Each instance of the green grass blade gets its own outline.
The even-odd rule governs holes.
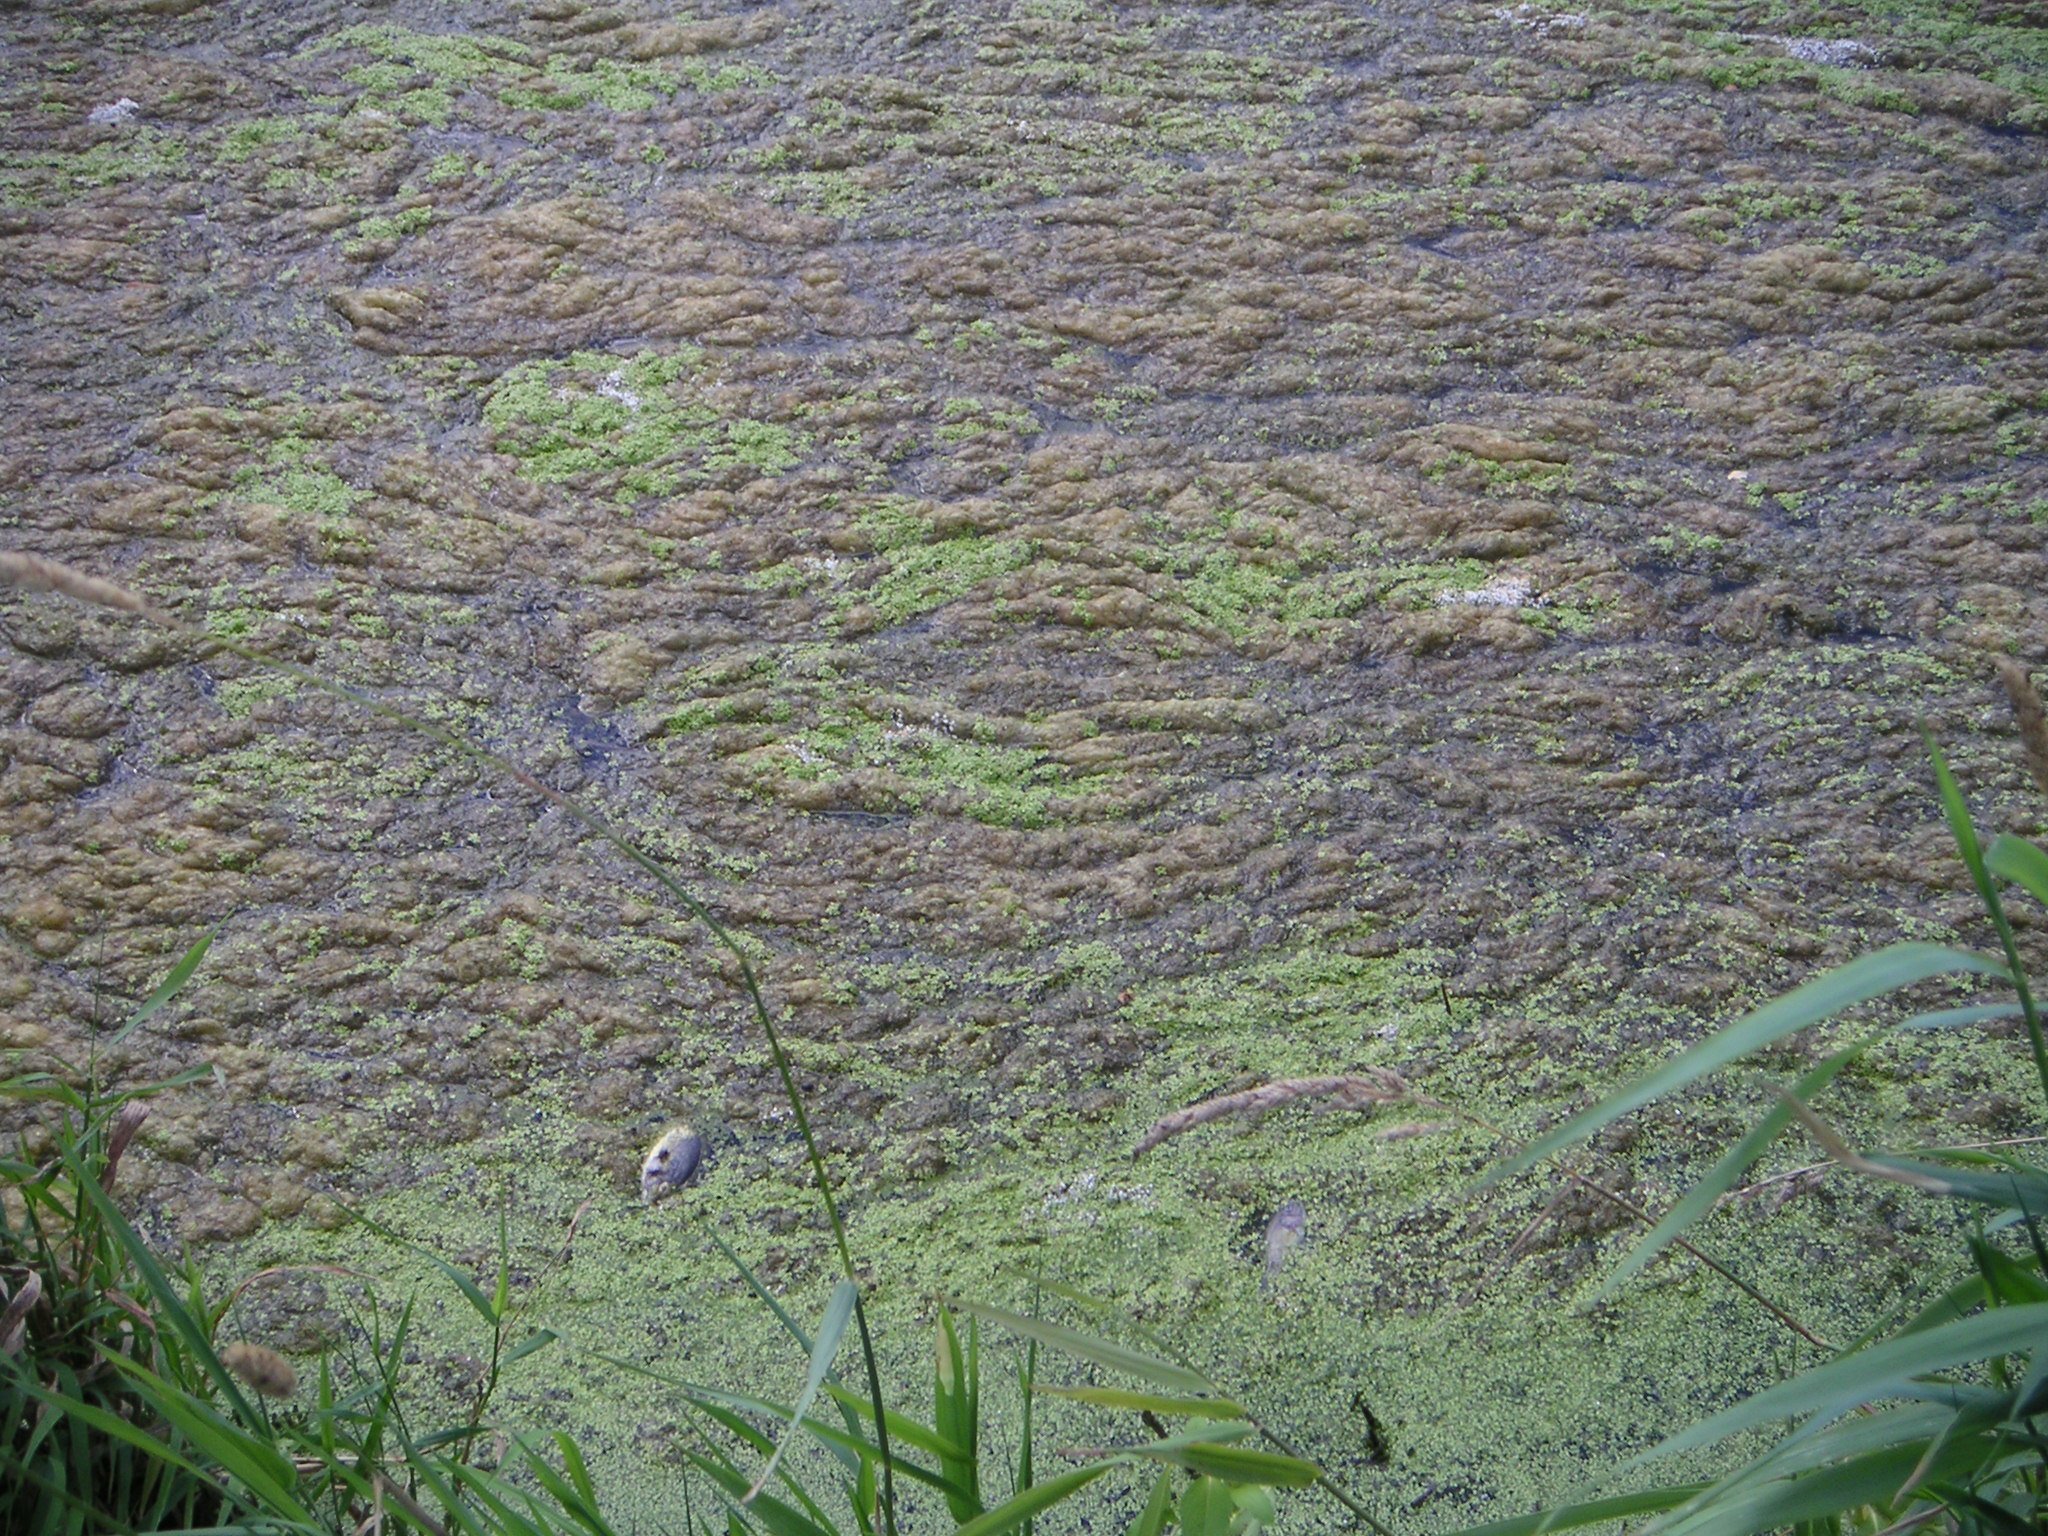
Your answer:
[[[155,1255],[126,1221],[93,1174],[85,1167],[75,1147],[64,1148],[64,1161],[84,1199],[93,1206],[106,1231],[116,1239],[127,1260],[142,1277],[153,1301],[159,1322],[168,1320],[178,1338],[219,1390],[241,1424],[254,1428],[265,1425],[265,1417],[253,1408],[215,1352],[206,1329],[172,1284]]]
[[[1126,1536],[1160,1536],[1173,1509],[1172,1494],[1173,1473],[1163,1468],[1154,1484],[1144,1509],[1127,1530]]]
[[[2021,1005],[2044,1102],[2048,1109],[2048,1035],[2038,1014],[2010,923],[1978,842],[1968,808],[1943,753],[1930,731],[1923,731],[1936,776],[1940,800],[1960,852],[1985,909],[1999,935],[2006,960],[2006,970]]]
[[[1233,1483],[1252,1483],[1275,1487],[1302,1488],[1314,1484],[1322,1474],[1316,1464],[1294,1457],[1248,1447],[1176,1438],[1125,1448],[1128,1455],[1144,1459],[1169,1462],[1202,1476],[1220,1478]]]
[[[1698,1184],[1666,1214],[1617,1267],[1600,1288],[1588,1306],[1606,1299],[1624,1282],[1650,1262],[1686,1230],[1709,1213],[1721,1196],[1732,1188],[1778,1136],[1790,1126],[1793,1116],[1792,1106],[1781,1098],[1754,1129],[1724,1155]],[[1867,1043],[1839,1052],[1819,1064],[1800,1079],[1791,1091],[1802,1101],[1808,1100],[1867,1049]]]
[[[1212,1391],[1211,1383],[1199,1373],[1148,1354],[1053,1323],[1024,1316],[981,1303],[958,1302],[960,1308],[1023,1337],[1107,1369],[1133,1376],[1171,1390],[1201,1394]]]
[[[1448,1536],[1537,1536],[1660,1513],[1681,1507],[1706,1491],[1711,1485],[1698,1483],[1671,1486],[1568,1505],[1452,1531]]]
[[[2048,1335],[2048,1303],[2002,1308],[1887,1341],[1825,1363],[1755,1395],[1667,1439],[1635,1459],[1630,1465],[1715,1443],[1739,1431],[1810,1414],[1825,1422],[1857,1406],[1895,1396],[1912,1378],[2003,1354],[2040,1348]]]
[[[1142,1413],[1148,1412],[1165,1417],[1190,1417],[1214,1420],[1243,1419],[1248,1411],[1239,1403],[1219,1397],[1186,1397],[1147,1393],[1116,1388],[1087,1386],[1067,1387],[1038,1384],[1034,1390],[1042,1394],[1088,1403],[1095,1406]]]
[[[1775,1480],[1722,1498],[1703,1500],[1700,1508],[1648,1529],[1662,1536],[1750,1536],[1757,1532],[1774,1531],[1888,1502],[1919,1465],[1927,1449],[1924,1441],[1867,1453],[1799,1478]],[[1983,1463],[1991,1445],[1973,1439],[1951,1444],[1935,1457],[1934,1474],[1943,1478]]]
[[[763,1284],[756,1273],[715,1231],[708,1235],[713,1243],[733,1266],[754,1296],[764,1304],[807,1357],[813,1352],[814,1342],[811,1337]],[[852,1409],[834,1396],[848,1433],[858,1434],[858,1421]],[[837,1382],[836,1373],[827,1377],[828,1382]],[[855,1467],[849,1463],[846,1470],[853,1471]]]
[[[748,1496],[746,1478],[735,1469],[714,1459],[693,1453],[690,1459],[726,1493],[738,1512],[739,1506],[773,1536],[835,1536],[832,1532],[795,1508],[766,1493]]]
[[[1524,1171],[1556,1152],[1595,1133],[1622,1116],[1840,1011],[1926,979],[1961,972],[2008,977],[2008,966],[1988,956],[1931,943],[1908,940],[1853,960],[1762,1006],[1733,1025],[1537,1140],[1491,1175],[1496,1179]]]
[[[1931,1193],[1967,1200],[2001,1209],[2048,1210],[2048,1172],[2022,1164],[1990,1160],[1993,1171],[1955,1165],[1970,1160],[1968,1153],[1956,1153],[1954,1163],[1933,1163],[1879,1155],[1864,1159],[1860,1167],[1876,1176],[1888,1176]]]
[[[543,1328],[537,1330],[505,1355],[503,1364],[508,1366],[558,1341],[559,1336],[551,1330]]]
[[[312,1522],[313,1516],[292,1496],[297,1477],[290,1462],[274,1446],[259,1439],[182,1390],[171,1386],[146,1368],[118,1354],[106,1352],[101,1356],[137,1383],[152,1410],[181,1433],[195,1450],[243,1484],[268,1512],[290,1519]]]
[[[194,944],[173,968],[158,987],[129,1017],[104,1044],[109,1047],[122,1043],[180,993],[195,974],[219,931],[217,926]]]
[[[1194,1482],[1182,1495],[1179,1506],[1179,1520],[1184,1536],[1228,1536],[1237,1512],[1226,1484],[1216,1478],[1204,1477]]]
[[[2008,833],[1999,836],[1987,852],[1985,862],[1990,872],[2021,886],[2044,905],[2048,907],[2048,852],[2036,844]]]
[[[977,1368],[962,1349],[950,1310],[941,1305],[937,1323],[934,1377],[934,1426],[938,1433],[964,1449],[967,1454],[945,1460],[941,1471],[963,1491],[949,1499],[949,1510],[956,1523],[964,1523],[985,1511],[979,1494],[978,1429],[975,1376]]]
[[[1919,1014],[1902,1022],[1898,1027],[1901,1031],[1930,1031],[1973,1026],[1984,1023],[2024,1017],[2024,1009],[2017,1003],[1971,1005]]]
[[[496,1307],[474,1280],[426,1246],[410,1240],[366,1214],[348,1207],[343,1207],[349,1216],[379,1235],[425,1259],[438,1269],[455,1285],[486,1325],[495,1328],[500,1320]]]
[[[771,1442],[742,1421],[729,1421],[723,1414],[736,1409],[786,1421],[790,1415],[789,1408],[741,1394],[729,1393],[656,1377],[683,1392],[694,1406],[712,1416],[763,1454],[770,1454]],[[802,1427],[825,1445],[851,1452],[860,1466],[879,1462],[882,1453],[876,1443],[858,1435],[850,1434],[815,1418],[805,1418]],[[931,1433],[892,1412],[892,1432],[906,1444],[929,1451],[943,1462],[949,1446]],[[945,1492],[954,1489],[949,1480],[897,1454],[894,1458],[896,1469]],[[827,1387],[828,1391],[849,1389]],[[866,1399],[857,1399],[866,1408]]]
[[[999,1506],[958,1527],[953,1536],[1001,1536],[1100,1478],[1120,1463],[1108,1461],[1076,1469],[1035,1484]]]
[[[837,1284],[826,1308],[811,1356],[805,1385],[789,1417],[789,1424],[773,1454],[741,1503],[752,1502],[774,1473],[788,1447],[796,1437],[830,1370],[833,1358],[851,1319],[858,1292],[851,1280],[841,1280]]]

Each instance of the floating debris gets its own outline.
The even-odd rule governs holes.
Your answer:
[[[702,1165],[703,1141],[689,1126],[677,1126],[666,1132],[652,1147],[644,1160],[641,1173],[641,1193],[644,1202],[650,1205],[687,1184]]]
[[[1275,1278],[1289,1255],[1302,1241],[1307,1222],[1305,1206],[1299,1199],[1290,1199],[1279,1207],[1269,1222],[1266,1231],[1266,1253],[1264,1277],[1268,1283]]]
[[[1502,577],[1474,589],[1450,590],[1439,592],[1435,599],[1438,606],[1466,606],[1516,608],[1544,606],[1545,600],[1536,594],[1532,583],[1524,577]]]
[[[263,1346],[236,1341],[221,1349],[219,1355],[221,1363],[246,1384],[261,1395],[274,1398],[287,1398],[295,1393],[297,1386],[295,1371],[288,1361],[276,1351]]]
[[[1782,47],[1786,55],[1798,61],[1836,68],[1869,68],[1881,62],[1880,56],[1875,48],[1854,39],[1790,38],[1763,36],[1754,40],[1775,43]]]

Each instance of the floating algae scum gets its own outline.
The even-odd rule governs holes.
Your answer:
[[[1969,914],[1927,796],[1917,719],[1947,741],[1987,823],[2037,827],[1985,655],[2048,645],[2044,187],[2048,35],[2018,10],[1961,21],[1935,5],[768,6],[703,11],[546,5],[47,8],[12,15],[0,79],[0,235],[8,254],[4,540],[118,579],[215,634],[283,654],[494,747],[681,869],[754,949],[847,1200],[891,1371],[922,1369],[922,1311],[939,1292],[1021,1303],[1039,1265],[1161,1328],[1406,1529],[1436,1528],[1574,1489],[1684,1413],[1753,1386],[1773,1323],[1681,1258],[1577,1316],[1620,1238],[1605,1206],[1531,1184],[1474,1191],[1497,1147],[1477,1130],[1384,1140],[1385,1116],[1300,1116],[1128,1150],[1158,1113],[1249,1082],[1388,1067],[1521,1133],[1823,963]],[[156,1229],[231,1275],[316,1257],[399,1278],[409,1260],[345,1222],[344,1201],[459,1262],[493,1246],[501,1207],[564,1350],[508,1384],[510,1411],[584,1426],[624,1509],[664,1507],[676,1412],[597,1352],[726,1380],[794,1366],[707,1239],[714,1230],[814,1317],[830,1283],[815,1200],[761,1044],[706,939],[525,792],[389,721],[111,616],[7,596],[0,619],[5,1044],[67,1048],[218,921],[205,982],[129,1071],[217,1062],[226,1086],[163,1103],[121,1177]],[[1859,1280],[1915,1294],[1940,1234],[1820,1183],[1777,1184],[1726,1212],[1705,1242],[1818,1327]],[[1872,1140],[1960,1123],[1985,1141],[2037,1131],[2007,1042],[1942,1041],[1871,1057],[1853,1076]],[[1585,1168],[1655,1208],[1749,1106],[1737,1085],[1606,1138]],[[341,1304],[303,1283],[246,1295],[250,1336],[310,1347]],[[648,1210],[635,1195],[647,1144],[681,1118],[705,1138],[699,1181]],[[1265,1223],[1294,1197],[1310,1225],[1264,1294]],[[451,1311],[432,1348],[459,1393],[464,1339]]]

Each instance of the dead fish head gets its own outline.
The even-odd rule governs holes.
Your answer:
[[[665,1133],[648,1152],[641,1169],[641,1192],[644,1203],[652,1204],[689,1182],[701,1166],[703,1154],[702,1138],[688,1126],[677,1126]]]

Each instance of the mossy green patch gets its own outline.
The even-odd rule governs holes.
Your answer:
[[[844,714],[833,716],[785,741],[764,763],[773,773],[801,782],[826,783],[863,770],[877,770],[884,776],[883,793],[896,805],[913,810],[947,801],[972,819],[991,824],[1027,828],[1047,825],[1055,795],[1083,790],[1060,767],[1033,750],[958,739],[940,727],[909,725]]]
[[[810,450],[807,436],[780,423],[722,416],[715,407],[691,395],[688,387],[700,354],[694,347],[666,353],[645,352],[626,359],[590,352],[520,365],[503,375],[486,400],[483,413],[500,449],[517,457],[523,475],[542,484],[571,483],[629,502],[668,494],[719,472],[742,467],[770,477],[788,471]]]
[[[183,137],[148,126],[125,129],[121,138],[96,143],[76,153],[44,152],[12,153],[0,157],[0,204],[11,206],[52,206],[83,193],[135,181],[172,177],[184,168],[190,151]]]
[[[368,54],[373,62],[351,68],[345,77],[361,91],[360,105],[388,110],[441,129],[449,125],[457,95],[495,79],[530,74],[532,51],[523,44],[483,34],[422,32],[387,24],[364,24],[348,27],[318,45],[316,51],[339,48],[358,49]]]
[[[864,592],[844,591],[834,599],[841,610],[856,601],[866,601],[882,624],[901,623],[944,606],[990,580],[1027,565],[1034,551],[1029,541],[972,533],[940,538],[930,517],[908,502],[886,498],[856,520],[884,561],[880,576]]]

